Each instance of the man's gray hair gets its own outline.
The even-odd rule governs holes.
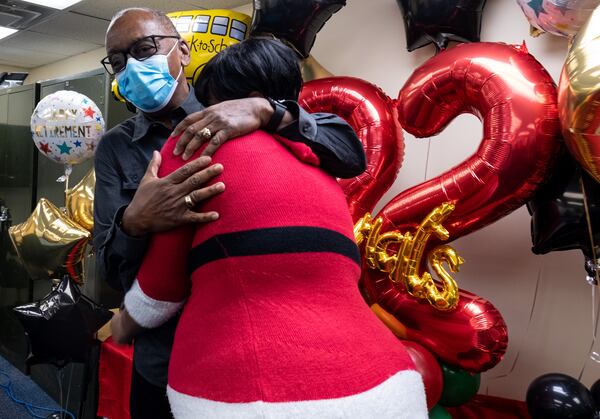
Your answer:
[[[152,15],[152,17],[163,24],[167,32],[160,35],[179,35],[177,31],[175,26],[170,18],[163,12],[159,10],[150,8],[142,7],[133,7],[120,10],[113,16],[106,32],[110,31],[110,29],[117,20],[126,14],[130,12],[143,12]]]

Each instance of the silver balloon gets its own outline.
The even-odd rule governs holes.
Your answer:
[[[551,33],[560,36],[571,37],[575,35],[587,20],[595,8],[600,4],[600,0],[516,0],[524,12],[532,27],[542,31]]]

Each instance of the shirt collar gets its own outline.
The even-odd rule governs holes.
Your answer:
[[[205,108],[198,100],[195,95],[193,87],[189,85],[189,91],[188,95],[182,104],[176,109],[171,112],[170,116],[174,124],[178,123],[189,114],[200,111]],[[156,123],[155,121],[139,110],[138,111],[135,117],[132,141],[137,141],[146,136],[151,126]]]

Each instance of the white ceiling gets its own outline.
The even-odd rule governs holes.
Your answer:
[[[99,48],[103,46],[105,33],[111,17],[120,9],[138,6],[153,8],[167,12],[181,10],[224,8],[229,9],[249,3],[249,0],[98,0],[84,0],[79,3],[26,30],[22,30],[7,38],[0,40],[0,65],[5,65],[28,69],[55,62],[70,56],[79,54]]]

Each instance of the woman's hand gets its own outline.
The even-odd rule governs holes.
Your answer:
[[[189,115],[178,124],[171,135],[175,137],[181,135],[174,150],[175,155],[183,154],[183,159],[187,161],[205,142],[210,141],[202,155],[212,156],[218,147],[227,140],[252,132],[267,124],[273,114],[274,110],[266,99],[257,97],[233,100],[224,101],[208,107],[201,111]],[[206,128],[211,132],[211,138],[204,138],[201,131]]]

